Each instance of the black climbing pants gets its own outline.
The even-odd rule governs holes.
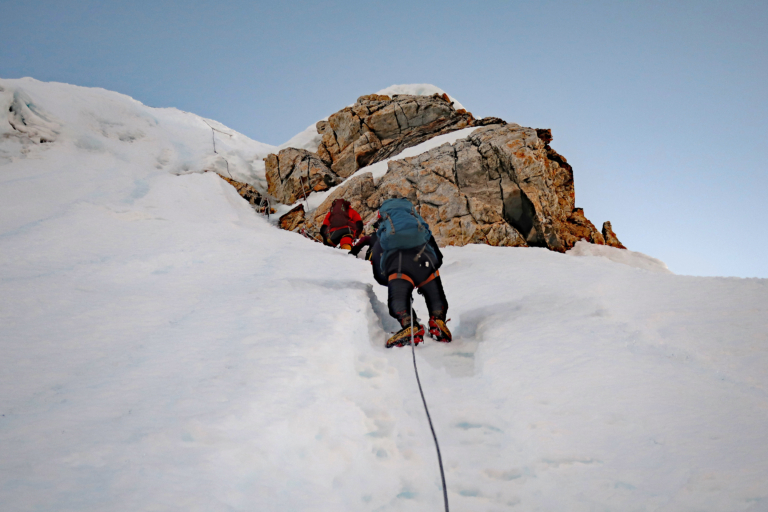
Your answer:
[[[419,293],[423,295],[430,315],[445,320],[448,308],[448,304],[439,275],[432,277],[436,270],[428,254],[423,250],[419,256],[419,248],[395,252],[387,259],[388,291],[388,305],[390,315],[399,321],[404,328],[410,324],[410,309],[412,292],[419,284],[424,283],[419,289]],[[414,324],[418,322],[417,318],[413,318]]]
[[[331,232],[328,237],[330,240],[330,244],[326,239],[325,244],[335,247],[341,242],[343,238],[348,237],[350,245],[354,240],[354,234],[351,228],[345,228],[341,228]]]

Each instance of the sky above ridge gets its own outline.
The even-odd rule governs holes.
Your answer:
[[[433,83],[458,99],[477,117],[494,116],[526,126],[553,129],[553,146],[574,166],[577,204],[598,227],[609,219],[625,246],[661,259],[679,274],[751,277],[768,277],[765,193],[768,177],[762,165],[768,158],[768,5],[764,2],[417,2],[148,2],[140,0],[121,4],[87,1],[39,2],[3,1],[0,6],[0,78],[30,77],[119,91],[151,106],[180,108],[219,121],[261,142],[280,144],[305,127],[368,94],[395,83]]]

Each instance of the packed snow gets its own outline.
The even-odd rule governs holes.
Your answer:
[[[2,510],[119,511],[351,510],[402,511],[442,510],[442,494],[435,450],[416,384],[409,347],[386,350],[383,343],[394,326],[386,311],[387,290],[373,282],[369,263],[274,227],[213,172],[199,173],[213,162],[212,125],[218,151],[236,177],[256,177],[255,159],[272,149],[209,120],[171,109],[153,109],[113,92],[25,80],[0,80],[0,434],[0,501]],[[478,245],[445,249],[443,276],[455,342],[441,345],[429,339],[415,350],[418,368],[441,448],[451,509],[481,511],[764,511],[768,500],[768,280],[679,276],[626,264],[643,260],[630,254],[622,265],[602,250],[562,254],[534,248],[498,248]],[[427,317],[422,298],[416,294],[417,313]]]
[[[631,266],[652,272],[667,273],[671,273],[666,264],[657,259],[639,252],[619,249],[604,245],[598,245],[583,241],[578,241],[572,249],[566,253],[570,255],[605,258],[611,261]]]

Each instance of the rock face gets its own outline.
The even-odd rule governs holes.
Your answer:
[[[479,128],[467,138],[428,151],[418,156],[389,162],[387,174],[376,184],[368,173],[356,177],[333,192],[312,216],[306,228],[311,231],[317,230],[333,199],[340,197],[347,198],[368,224],[384,200],[393,197],[405,197],[412,201],[429,224],[439,245],[464,245],[470,243],[484,243],[496,246],[540,246],[561,252],[569,249],[579,240],[583,239],[598,244],[605,244],[603,236],[574,204],[573,174],[570,165],[543,140],[552,140],[550,131],[525,128],[515,124],[496,124]]]
[[[309,195],[313,191],[323,191],[341,182],[337,175],[330,171],[317,154],[301,149],[287,148],[280,151],[278,155],[271,154],[265,159],[268,188],[267,192],[283,204],[290,204]]]
[[[297,232],[303,228],[305,224],[305,212],[303,204],[300,204],[279,218],[279,225],[281,229]]]
[[[361,167],[389,158],[407,148],[425,141],[433,137],[473,125],[474,118],[469,112],[455,110],[447,95],[419,96],[397,95],[392,98],[375,94],[360,97],[353,106],[345,108],[329,117],[328,121],[317,122],[317,130],[323,137],[317,153],[335,174],[342,178],[347,178]]]
[[[238,193],[242,197],[259,213],[275,213],[275,208],[270,208],[267,203],[262,201],[263,198],[256,188],[251,185],[234,180],[219,174],[219,176],[234,187]],[[269,208],[269,212],[265,211]]]
[[[602,230],[602,234],[605,240],[605,244],[614,247],[621,249],[627,249],[618,239],[615,233],[613,232],[611,222],[607,221],[603,223]]]
[[[375,94],[360,97],[352,107],[348,107],[330,116],[328,120],[317,122],[317,132],[323,136],[317,154],[302,149],[288,148],[280,151],[278,155],[271,154],[265,159],[268,193],[284,203],[290,204],[314,191],[325,190],[342,182],[360,168],[391,157],[405,149],[440,135],[471,126],[481,126],[493,123],[505,123],[496,117],[477,120],[465,110],[456,110],[446,94],[427,96],[397,95],[393,98]]]
[[[368,224],[372,223],[376,211],[385,200],[392,197],[405,197],[415,204],[441,246],[481,243],[497,246],[538,246],[561,252],[568,250],[579,240],[623,248],[607,222],[601,234],[574,203],[573,170],[565,158],[550,147],[552,130],[527,128],[495,118],[475,119],[464,110],[455,110],[447,96],[368,95],[316,125],[323,138],[317,153],[288,148],[266,159],[268,191],[282,202],[290,204],[313,191],[325,190],[344,181],[361,167],[389,158],[403,150],[436,136],[470,126],[478,127],[469,137],[430,150],[417,156],[388,162],[388,172],[375,182],[370,172],[356,176],[341,185],[313,212],[305,214],[294,209],[285,218],[285,229],[297,230],[301,224],[309,236],[316,235],[334,199],[341,197],[349,201]]]

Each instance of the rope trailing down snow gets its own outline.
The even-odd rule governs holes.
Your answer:
[[[413,328],[413,317],[414,313],[413,308],[413,298],[411,297],[410,317],[411,325],[411,343],[413,363],[417,382],[421,397],[424,407],[436,449],[442,483],[444,502],[445,512],[449,512],[449,508],[446,483],[444,473],[440,449],[431,418],[420,381],[415,356],[415,348]]]

